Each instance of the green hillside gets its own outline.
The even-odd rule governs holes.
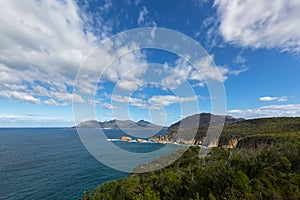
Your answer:
[[[83,200],[110,199],[137,199],[141,200],[170,199],[279,199],[300,199],[300,118],[271,118],[267,119],[256,119],[225,125],[222,137],[240,138],[237,148],[230,149],[218,148],[213,148],[207,157],[199,157],[200,147],[191,147],[175,162],[169,166],[160,170],[154,172],[142,174],[132,174],[127,178],[105,183],[101,187],[97,188],[92,192],[87,192],[82,198]],[[157,159],[155,162],[160,163]]]
[[[300,132],[300,117],[279,117],[275,118],[269,118],[253,119],[232,123],[224,125],[220,138],[220,145],[227,144],[228,140],[236,138],[240,139],[247,136],[251,136],[265,134],[270,134],[281,135]],[[200,127],[197,131],[193,130],[180,130],[177,132],[170,133],[170,137],[175,140],[180,137],[182,139],[190,140],[194,138],[196,144],[201,142],[206,135],[208,127]],[[212,126],[212,131],[214,128],[217,130],[220,128],[217,126]]]

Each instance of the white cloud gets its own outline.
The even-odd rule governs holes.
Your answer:
[[[108,103],[103,103],[102,106],[107,109],[111,110],[114,109],[114,106]]]
[[[221,82],[222,83],[226,81],[230,75],[237,75],[248,70],[248,67],[244,66],[237,70],[231,70],[226,66],[219,66],[215,65],[214,60],[214,55],[208,55],[199,60],[194,63],[195,67],[191,65],[186,61],[190,59],[188,54],[185,59],[180,58],[175,62],[173,66],[170,66],[170,64],[164,64],[163,69],[164,72],[168,74],[161,80],[161,85],[172,90],[175,89],[186,81],[190,80],[199,81],[193,86],[204,86],[206,82],[213,81]]]
[[[121,89],[123,90],[134,91],[138,89],[144,85],[144,81],[140,79],[136,78],[137,79],[125,80],[127,79],[122,79],[117,82],[117,86]]]
[[[112,94],[110,97],[112,101],[114,101],[124,103],[143,103],[143,100],[141,99],[128,96],[124,96],[120,95]]]
[[[259,100],[262,101],[274,101],[283,102],[288,100],[288,97],[286,96],[278,97],[264,96],[262,97],[260,97]]]
[[[142,24],[144,21],[145,16],[148,14],[148,11],[146,7],[144,5],[143,8],[140,10],[138,20],[137,19],[138,24]]]
[[[116,50],[115,54],[110,56],[117,58],[115,62],[110,65],[105,72],[104,77],[111,82],[115,82],[120,89],[129,91],[136,90],[144,85],[144,80],[140,77],[147,72],[147,63],[145,59],[145,55],[138,51],[133,51],[130,49],[138,49],[138,46],[135,44],[130,44],[132,45],[122,47]]]
[[[245,64],[246,60],[246,58],[242,57],[244,56],[239,55],[238,54],[234,60],[235,63],[238,64]]]
[[[272,97],[267,96],[263,97],[260,97],[259,100],[262,101],[272,101],[277,100],[277,97]]]
[[[300,104],[286,104],[284,105],[274,105],[264,106],[256,108],[251,109],[239,110],[229,110],[227,113],[236,117],[253,118],[266,117],[270,117],[289,116],[300,116]]]
[[[22,126],[20,127],[29,126],[33,126],[36,124],[46,126],[44,125],[49,126],[49,123],[53,123],[57,125],[64,126],[67,124],[71,125],[73,124],[73,120],[60,118],[56,118],[45,116],[40,115],[36,114],[16,115],[6,114],[0,114],[0,125],[5,124],[10,124],[13,126]]]
[[[285,97],[280,97],[276,100],[280,102],[284,102],[288,100],[288,97],[284,96]]]
[[[111,95],[106,95],[113,101],[123,103],[127,103],[131,105],[132,106],[134,106],[145,109],[152,109],[156,110],[157,109],[161,109],[162,107],[166,107],[172,104],[179,103],[187,102],[197,100],[198,97],[197,96],[189,97],[180,97],[172,95],[161,95],[153,96],[146,101],[146,100],[139,98],[132,97],[128,96],[125,96],[113,94]]]
[[[101,36],[94,35],[90,20],[95,21],[90,15],[79,8],[75,1],[68,0],[38,1],[32,0],[22,1],[1,1],[0,6],[3,10],[0,14],[0,37],[1,41],[0,48],[0,90],[4,91],[1,97],[6,98],[12,98],[34,103],[43,103],[51,105],[62,105],[69,104],[73,99],[77,102],[84,102],[84,97],[77,94],[73,97],[71,91],[76,73],[81,63],[91,48],[95,46],[99,40],[107,36],[107,32],[110,28],[99,15],[95,18],[99,19],[97,26],[102,32]],[[106,62],[118,58],[104,73],[104,78],[116,84],[121,90],[139,90],[145,83],[141,76],[145,74],[147,69],[145,56],[138,50],[131,53],[131,49],[139,49],[137,44],[121,45],[117,48],[112,46],[118,44],[109,44],[104,48],[96,48],[97,57],[89,60],[85,67],[87,74],[80,82],[80,91],[84,94],[93,94],[93,89],[98,80],[94,73],[99,70],[99,60]],[[168,75],[162,82],[172,88],[183,83],[186,79],[202,81],[210,79],[224,82],[230,73],[229,69],[225,67],[213,67],[213,57],[209,56],[196,64],[201,65],[199,71],[191,71],[191,67],[182,61],[178,61]],[[143,24],[148,13],[147,7],[143,7],[139,14],[138,22]],[[111,1],[106,1],[100,9],[105,12],[111,8]],[[155,37],[155,26],[151,33],[151,37]],[[130,102],[143,106],[142,102]],[[157,24],[152,21],[153,27]]]
[[[91,21],[96,21],[92,17],[90,13],[86,13],[78,7],[75,1],[68,0],[64,1],[57,0],[49,1],[41,1],[30,0],[26,1],[1,1],[0,6],[2,10],[0,14],[0,37],[1,41],[0,48],[0,89],[9,91],[12,95],[2,95],[3,98],[13,98],[30,102],[37,102],[41,96],[49,98],[39,103],[55,105],[68,104],[72,101],[73,97],[70,88],[72,88],[76,74],[83,60],[88,53],[97,43],[101,39],[107,35],[107,26],[101,16],[95,17],[98,19],[96,28],[100,30],[102,36],[96,35],[92,31]],[[137,70],[122,79],[123,75],[134,67],[146,64],[143,55],[138,51],[121,57],[105,72],[104,77],[108,80],[114,82],[120,81],[125,84],[119,84],[122,89],[135,89],[143,83],[138,78],[144,69]],[[80,81],[80,91],[84,94],[91,94],[95,91],[93,89],[98,80],[94,75],[95,71],[99,70],[99,60],[104,61],[111,61],[123,54],[137,48],[134,44],[119,48],[118,51],[111,51],[113,47],[109,45],[103,49],[97,48],[97,58],[91,60],[86,65],[87,76]],[[99,9],[105,11],[111,8],[111,1],[105,1],[104,5]],[[78,95],[73,96],[76,102],[83,102],[84,98]],[[13,92],[25,94],[26,98],[16,97]]]
[[[170,67],[168,64],[164,64],[164,68],[166,72],[167,70],[168,75],[161,80],[161,84],[167,88],[171,89],[171,90],[176,88],[187,80],[190,75],[191,71],[192,71],[193,67],[187,63],[184,59],[178,59],[175,63],[174,67]]]
[[[149,109],[149,106],[146,102],[142,101],[143,102],[131,102],[131,105],[134,106],[145,109]]]
[[[179,97],[172,95],[160,95],[156,96],[152,96],[148,101],[148,102],[151,106],[158,107],[166,107],[172,104],[177,103],[181,103],[191,101],[197,100],[197,96],[189,97]]]
[[[267,96],[263,97],[260,97],[259,100],[262,101],[272,101],[277,99],[277,97],[272,97]]]
[[[68,104],[65,102],[61,103],[56,101],[57,100],[52,99],[48,99],[43,102],[47,105],[50,105],[61,106],[65,106]]]
[[[149,106],[146,101],[140,98],[131,97],[129,96],[125,96],[114,94],[110,95],[107,95],[107,97],[108,97],[113,101],[121,103],[126,103],[132,105],[130,106],[135,106],[137,107],[146,109],[150,107]]]
[[[144,56],[137,54],[139,53],[130,53],[132,54],[127,54],[126,56],[121,58],[117,65],[113,65],[116,67],[111,67],[110,70],[114,71],[118,74],[117,77],[118,77],[116,81],[118,87],[123,90],[132,91],[137,90],[142,87],[144,86],[145,82],[141,76],[145,74],[147,70],[147,67],[146,62],[143,57]]]
[[[300,52],[300,31],[299,27],[300,9],[300,0],[288,0],[290,1],[275,0],[271,2],[267,0],[252,0],[247,1],[233,0],[229,1],[223,0],[215,0],[214,6],[216,6],[220,21],[220,25],[219,30],[225,41],[240,45],[241,46],[257,48],[278,48],[283,51]]]
[[[154,26],[153,27],[150,33],[151,39],[154,40],[156,32],[157,26],[155,21],[152,21],[152,25],[148,25],[150,26]]]
[[[220,43],[220,38],[218,32],[219,27],[218,18],[216,15],[212,15],[205,19],[202,23],[202,25],[199,31],[196,32],[195,36],[197,37],[201,37],[202,35],[206,35],[205,39],[205,46],[207,50],[211,50],[213,47],[217,46],[221,46],[224,44]]]
[[[33,97],[33,96],[23,92],[14,91],[4,90],[0,90],[0,97],[10,98],[12,99],[21,100],[29,103],[40,104],[41,102],[42,101],[38,98]]]
[[[83,31],[84,23],[81,18],[76,4],[72,1],[39,1],[29,0],[25,2],[21,1],[1,1],[0,5],[3,9],[0,15],[1,21],[0,37],[4,41],[1,46],[1,62],[10,67],[16,69],[20,68],[28,70],[28,66],[33,66],[42,72],[52,72],[53,69],[63,75],[70,76],[70,71],[74,73],[77,69],[73,66],[78,66],[85,54],[96,42],[96,37],[91,34],[85,34]]]
[[[10,91],[11,95],[4,95],[8,98],[13,98],[22,99],[12,94],[23,92],[24,101],[38,102],[37,95],[45,95],[50,97],[49,101],[43,102],[49,104],[55,97],[61,97],[57,100],[64,100],[63,96],[67,96],[67,100],[71,100],[70,95],[66,90],[62,90],[66,85],[71,87],[77,70],[80,65],[82,60],[92,46],[97,42],[97,38],[89,31],[83,31],[85,25],[83,13],[80,13],[79,9],[74,1],[60,1],[56,0],[50,1],[41,1],[30,0],[26,1],[1,1],[0,6],[2,10],[0,14],[0,36],[1,40],[0,51],[0,65],[2,78],[0,82],[0,89],[6,88]],[[37,83],[50,86],[46,88]],[[16,88],[15,85],[23,85],[23,87]]]
[[[243,65],[240,69],[236,70],[232,70],[227,73],[230,74],[231,74],[236,76],[248,70],[250,68],[248,67],[244,65],[244,67]]]
[[[214,57],[213,55],[209,55],[195,63],[197,69],[192,72],[190,76],[190,79],[194,80],[198,80],[199,82],[203,82],[213,80],[213,81],[224,82],[228,77],[228,73],[229,75],[230,71],[227,67],[223,66],[216,66],[214,63]]]

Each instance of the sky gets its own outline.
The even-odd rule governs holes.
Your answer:
[[[182,118],[196,113],[213,111],[213,101],[219,98],[210,91],[213,82],[224,86],[226,114],[236,117],[251,118],[281,116],[300,116],[300,31],[299,27],[300,5],[299,0],[275,0],[271,3],[267,0],[194,0],[180,1],[172,0],[158,1],[80,0],[76,1],[66,0],[16,0],[14,1],[0,1],[0,127],[30,127],[71,126],[75,123],[89,119],[93,116],[100,121],[115,119],[131,119],[135,121],[142,119],[166,126],[176,122]],[[188,50],[182,54],[156,48],[143,48],[139,42],[118,38],[111,40],[125,31],[136,30],[137,34],[144,27],[150,27],[149,41],[155,42],[162,34],[160,30],[179,33],[194,41],[205,50],[197,60],[193,60],[193,50],[183,44],[174,47]],[[164,40],[156,45],[172,42],[171,35],[164,35]],[[85,107],[93,108],[93,113],[86,114]],[[83,110],[74,111],[74,106]],[[101,65],[112,62],[107,67]],[[139,37],[131,36],[133,40]]]

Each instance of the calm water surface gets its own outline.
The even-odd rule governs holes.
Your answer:
[[[109,180],[126,177],[128,174],[110,168],[102,164],[89,154],[82,144],[75,129],[49,128],[28,128],[24,129],[18,128],[12,128],[8,129],[2,128],[0,131],[0,199],[75,199],[81,197],[85,190],[92,189]],[[161,148],[160,144],[145,144],[121,142],[116,142],[118,146],[123,146],[135,152],[142,152],[149,151]],[[110,130],[105,133],[112,138],[119,138],[123,133],[117,130]]]

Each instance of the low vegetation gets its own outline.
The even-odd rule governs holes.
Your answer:
[[[300,199],[300,118],[271,118],[269,119],[263,119],[249,120],[226,125],[222,133],[223,137],[236,137],[241,138],[236,148],[231,149],[217,148],[213,148],[207,156],[203,157],[199,157],[200,147],[190,147],[178,160],[167,167],[150,173],[140,174],[131,174],[128,178],[108,182],[91,192],[87,191],[81,199],[86,200],[111,199],[113,200],[124,199],[146,200],[167,199],[273,199]]]

